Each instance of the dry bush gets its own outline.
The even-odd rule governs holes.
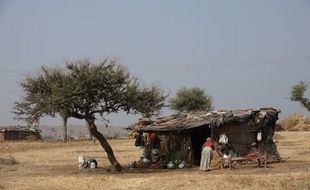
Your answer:
[[[9,158],[0,158],[0,164],[7,165],[14,165],[20,163],[16,161],[14,157],[10,156],[7,157]]]
[[[279,124],[280,124],[282,130],[289,131],[310,131],[310,117],[306,117],[306,116],[300,113],[296,113],[294,114],[289,116],[281,120]]]

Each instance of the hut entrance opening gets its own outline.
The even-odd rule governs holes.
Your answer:
[[[194,156],[194,164],[196,165],[200,165],[201,156],[202,146],[206,140],[207,137],[211,137],[211,128],[210,128],[207,126],[202,126],[196,129],[191,132],[191,139]]]

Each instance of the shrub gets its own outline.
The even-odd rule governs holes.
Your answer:
[[[310,131],[310,117],[308,117],[303,114],[299,113],[295,113],[295,114],[288,116],[280,121],[279,125],[281,126],[280,129],[282,129],[285,131]]]

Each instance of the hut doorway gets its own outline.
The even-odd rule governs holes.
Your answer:
[[[202,127],[195,129],[191,134],[191,139],[193,151],[194,157],[194,164],[196,165],[200,165],[201,156],[202,146],[206,140],[207,137],[211,137],[211,128],[210,128],[207,126],[202,126]]]

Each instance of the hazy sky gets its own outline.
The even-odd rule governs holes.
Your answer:
[[[18,101],[23,94],[18,83],[28,74],[35,74],[42,65],[52,66],[64,64],[64,60],[74,60],[87,57],[94,61],[101,60],[108,56],[118,57],[123,64],[127,65],[132,74],[136,76],[147,84],[155,83],[160,85],[165,91],[170,93],[170,97],[174,96],[176,90],[183,86],[190,87],[196,86],[204,88],[214,98],[215,109],[228,109],[270,107],[282,109],[281,117],[297,112],[310,114],[298,104],[288,100],[290,89],[292,85],[302,80],[310,84],[310,0],[244,0],[224,1],[216,0],[188,1],[174,0],[140,1],[136,0],[86,1],[69,0],[31,1],[0,0],[0,87],[1,91],[0,100],[0,125],[7,125],[17,124],[11,113],[14,101]],[[126,126],[135,121],[136,117],[119,114],[110,116],[113,125],[121,125]],[[60,119],[43,119],[41,123],[55,125],[61,124]],[[70,120],[71,123],[77,123],[77,120]]]

